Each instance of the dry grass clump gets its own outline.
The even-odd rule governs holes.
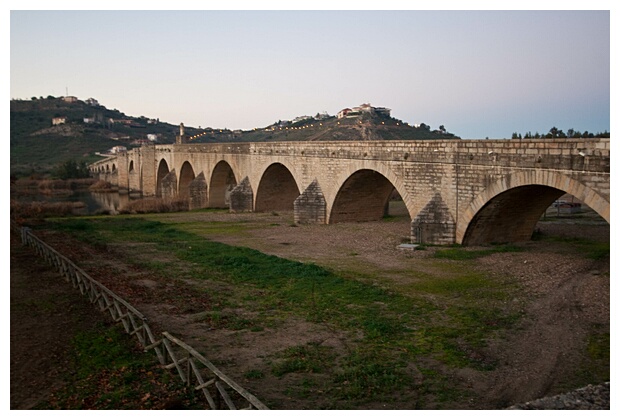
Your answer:
[[[57,217],[74,215],[74,210],[85,207],[85,204],[81,202],[44,202],[38,201],[26,202],[22,202],[15,200],[11,200],[10,205],[10,209],[11,219],[15,220],[17,223],[21,224],[29,220],[39,220],[48,217]]]
[[[25,179],[19,179],[14,182],[14,187],[22,191],[29,190],[36,190],[38,194],[51,195],[70,195],[74,190],[87,189],[97,180],[91,178],[67,180],[53,179]]]
[[[179,212],[184,211],[188,211],[189,207],[187,199],[173,198],[175,199],[150,197],[131,201],[119,210],[119,214],[131,214],[154,213]]]
[[[111,183],[103,180],[98,180],[93,184],[89,186],[89,190],[91,191],[98,192],[111,192],[118,191],[118,188],[114,187]]]

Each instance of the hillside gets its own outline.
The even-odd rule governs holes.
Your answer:
[[[12,175],[20,175],[36,172],[48,172],[60,163],[70,159],[92,162],[102,158],[95,153],[104,152],[115,146],[133,147],[131,143],[138,139],[146,139],[148,134],[157,134],[162,142],[173,143],[178,128],[172,125],[150,120],[145,117],[129,117],[116,109],[111,110],[92,101],[88,103],[84,101],[67,102],[61,98],[48,97],[29,100],[10,100],[10,163]],[[53,119],[63,118],[64,122],[54,126]]]
[[[460,138],[446,131],[432,130],[425,123],[416,128],[392,117],[373,114],[363,114],[340,119],[334,116],[312,117],[295,122],[279,121],[267,127],[242,132],[229,130],[225,133],[218,130],[199,130],[196,138],[190,140],[190,142],[207,142],[218,141],[224,134],[228,134],[229,141],[257,142],[270,141],[297,141],[348,140],[415,140]]]
[[[48,173],[61,163],[70,159],[83,160],[89,163],[101,159],[100,153],[104,153],[116,146],[123,146],[130,149],[152,140],[159,144],[173,144],[180,127],[144,116],[136,117],[128,116],[116,109],[111,110],[91,99],[84,101],[72,97],[58,98],[50,96],[24,100],[10,100],[10,161],[11,175],[21,176],[33,173]],[[410,140],[448,138],[459,138],[443,130],[433,130],[425,124],[415,127],[387,115],[373,112],[348,115],[345,119],[318,113],[315,117],[299,118],[293,121],[279,121],[267,127],[247,131],[212,128],[205,129],[186,127],[185,131],[189,142],[197,143],[218,142],[307,141],[336,140]]]

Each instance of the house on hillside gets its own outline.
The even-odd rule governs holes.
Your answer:
[[[63,101],[70,103],[74,103],[78,101],[78,98],[74,96],[65,96],[61,99],[63,99]]]
[[[129,144],[139,146],[148,145],[153,143],[153,141],[146,139],[138,139],[133,141]]]
[[[345,108],[338,112],[337,117],[339,119],[345,118],[348,114],[348,113],[352,111],[350,108]]]
[[[311,119],[313,117],[307,116],[299,116],[292,120],[293,125],[294,124],[298,122],[300,122]]]
[[[92,106],[99,106],[99,102],[95,99],[93,98],[89,98],[84,101],[84,102],[89,105]]]
[[[115,154],[116,154],[128,151],[126,150],[128,149],[124,146],[114,146],[110,149],[110,153]]]
[[[65,124],[67,121],[67,117],[56,117],[52,119],[52,125],[54,126],[62,124]]]
[[[345,108],[339,111],[337,115],[338,119],[347,118],[353,118],[362,115],[367,114],[374,115],[386,118],[390,117],[391,110],[389,108],[381,107],[372,107],[368,102],[357,107],[351,108]]]

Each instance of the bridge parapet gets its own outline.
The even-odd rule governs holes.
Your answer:
[[[496,166],[530,168],[543,168],[600,172],[610,172],[610,139],[511,139],[509,140],[457,140],[381,141],[336,141],[236,143],[165,145],[156,146],[157,151],[193,153],[236,154],[260,156],[279,156],[388,161]]]

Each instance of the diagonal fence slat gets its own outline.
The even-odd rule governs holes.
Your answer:
[[[32,233],[31,229],[20,226],[11,220],[11,230],[21,235],[22,243],[33,248],[36,254],[42,257],[49,264],[57,269],[62,276],[103,312],[107,311],[115,322],[121,322],[126,332],[136,338],[145,351],[154,350],[160,365],[170,369],[175,367],[182,381],[190,387],[192,382],[198,384],[192,388],[201,391],[211,409],[220,409],[222,398],[228,409],[236,410],[237,408],[226,386],[235,391],[235,395],[250,404],[245,409],[269,410],[262,402],[223,373],[202,355],[186,343],[166,332],[162,332],[162,338],[156,338],[150,328],[144,315],[105,286],[95,280],[71,261]],[[203,370],[210,379],[204,380]],[[213,398],[212,391],[217,398]],[[181,352],[181,358],[177,352]],[[181,365],[185,362],[185,368]]]

